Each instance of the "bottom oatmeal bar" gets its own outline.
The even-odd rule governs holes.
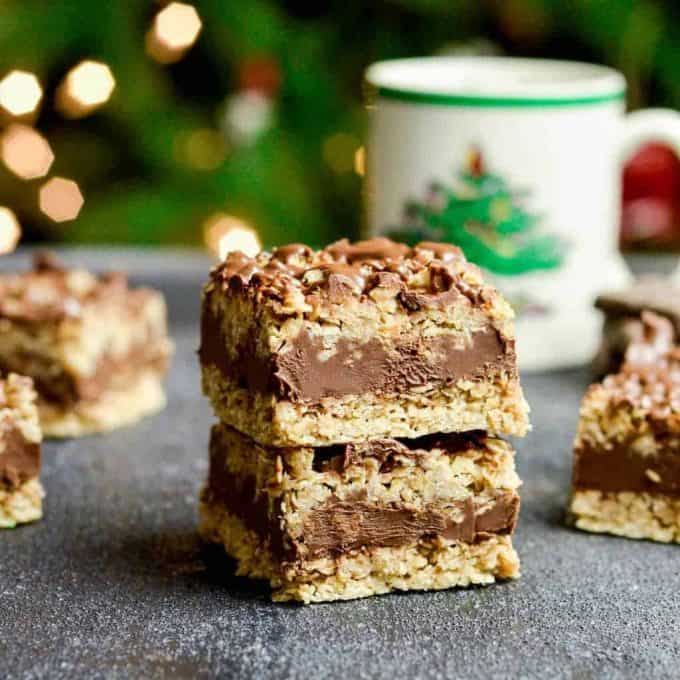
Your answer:
[[[514,454],[508,443],[477,432],[460,435],[440,435],[411,440],[379,439],[364,443],[314,448],[281,449],[264,447],[223,424],[213,427],[210,449],[210,473],[201,497],[201,533],[210,541],[220,544],[238,562],[238,574],[270,580],[274,599],[312,602],[354,598],[400,590],[427,590],[486,583],[519,576],[519,562],[510,540],[519,511],[518,479],[514,466]]]

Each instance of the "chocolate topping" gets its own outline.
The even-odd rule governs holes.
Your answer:
[[[680,335],[680,288],[674,286],[670,280],[659,277],[647,276],[639,279],[630,287],[622,291],[602,294],[597,299],[595,305],[600,309],[610,318],[639,318],[643,311],[647,310],[667,318],[673,323],[676,335]]]
[[[624,360],[625,353],[629,345],[641,341],[645,326],[640,317],[644,311],[650,311],[667,318],[672,325],[674,342],[680,337],[680,289],[672,284],[670,279],[652,276],[639,278],[631,287],[621,291],[603,294],[597,298],[595,305],[604,312],[605,316],[601,345],[593,364],[593,369],[598,379],[608,374],[618,372]]]
[[[680,348],[673,346],[674,331],[669,321],[650,312],[643,312],[642,317],[644,328],[641,341],[632,343],[627,350],[625,360],[620,372],[606,377],[602,384],[610,395],[614,406],[627,405],[641,408],[647,411],[652,420],[664,421],[680,411]]]
[[[40,444],[26,440],[20,429],[12,421],[5,420],[0,423],[0,486],[12,490],[17,488],[27,481],[38,476],[40,469]]]
[[[491,327],[473,334],[470,347],[456,347],[448,336],[397,340],[393,347],[375,337],[362,345],[342,337],[337,342],[334,354],[322,361],[319,357],[326,349],[321,338],[314,338],[305,330],[272,357],[268,364],[256,358],[254,348],[251,344],[238,348],[237,361],[228,360],[220,325],[208,308],[203,306],[200,358],[202,363],[215,365],[225,377],[236,380],[240,385],[251,390],[266,391],[295,402],[314,402],[323,398],[368,393],[393,393],[430,384],[441,386],[462,379],[476,380],[503,371],[513,376],[516,371],[514,340],[507,339]]]
[[[428,435],[412,439],[376,439],[360,443],[342,444],[315,448],[313,465],[315,470],[321,472],[333,471],[341,473],[368,457],[376,459],[380,462],[380,472],[388,472],[396,466],[398,457],[423,458],[436,448],[450,455],[455,455],[472,449],[481,450],[486,449],[488,436],[484,431],[470,431],[462,433],[438,434]]]
[[[575,461],[573,475],[573,486],[577,489],[588,489],[606,492],[642,492],[663,494],[680,498],[680,451],[679,447],[663,449],[663,440],[659,443],[660,449],[656,455],[642,455],[631,450],[634,441],[618,443],[605,451],[595,449],[586,443],[582,443],[575,451]]]
[[[128,295],[131,305],[139,306],[146,294],[144,290],[129,291],[126,276],[120,273],[112,273],[98,278],[83,270],[68,270],[61,265],[53,254],[40,252],[35,255],[32,270],[24,273],[14,274],[4,274],[0,276],[0,319],[4,318],[19,322],[48,322],[80,317],[82,313],[82,306],[87,303],[94,302],[118,295]]]
[[[351,244],[346,238],[316,252],[303,245],[293,244],[274,249],[271,253],[262,252],[253,259],[238,251],[233,252],[211,272],[212,283],[223,290],[253,296],[259,300],[282,301],[295,293],[302,294],[308,301],[329,299],[332,304],[350,296],[363,298],[376,288],[388,288],[394,291],[405,308],[412,311],[423,307],[448,305],[462,294],[473,304],[482,304],[497,294],[492,287],[483,285],[478,268],[466,261],[460,249],[448,244],[424,242],[412,248],[385,238],[376,238]]]

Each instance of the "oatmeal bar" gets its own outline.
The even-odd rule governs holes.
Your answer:
[[[412,249],[384,238],[352,244],[344,239],[318,252],[297,243],[251,257],[235,251],[213,270],[204,291],[200,356],[204,391],[210,398],[218,418],[264,444],[279,446],[317,446],[385,437],[415,437],[432,433],[482,429],[497,434],[524,435],[528,429],[528,410],[518,380],[511,308],[493,287],[485,284],[477,268],[466,261],[458,247],[424,242]]]
[[[36,396],[31,379],[11,373],[6,380],[0,380],[0,528],[13,528],[18,524],[34,521],[42,517],[42,500],[44,493],[39,480],[41,444],[42,437],[35,404]]]
[[[639,539],[645,538],[665,542],[680,542],[680,349],[673,346],[674,328],[668,320],[648,312],[642,312],[643,334],[639,341],[629,346],[621,371],[590,387],[583,400],[574,448],[573,486],[570,507],[571,518],[576,527],[587,531],[608,533]]]
[[[401,590],[426,590],[490,583],[498,579],[517,578],[520,563],[510,541],[519,510],[518,479],[514,466],[514,455],[509,443],[478,432],[429,436],[414,440],[379,439],[368,442],[315,448],[275,448],[263,446],[221,423],[212,429],[209,476],[201,498],[201,533],[209,540],[222,545],[238,563],[238,574],[270,580],[274,599],[313,602],[355,598]]]
[[[50,256],[41,254],[36,257],[33,270],[24,273],[0,275],[0,372],[15,372],[32,377],[38,392],[40,421],[44,435],[57,437],[76,436],[113,429],[136,421],[145,415],[160,410],[165,402],[162,384],[172,347],[167,337],[165,301],[160,293],[145,289],[129,289],[125,275],[116,273],[98,277],[85,270],[63,268]]]
[[[640,277],[632,286],[624,290],[602,294],[597,299],[595,304],[605,315],[601,345],[593,364],[594,373],[599,379],[610,373],[618,372],[623,362],[628,346],[643,339],[644,327],[641,317],[642,311],[650,311],[666,318],[673,324],[673,334],[676,341],[680,336],[680,290],[671,280],[656,276]]]

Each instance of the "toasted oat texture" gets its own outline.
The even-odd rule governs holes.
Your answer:
[[[207,539],[221,544],[239,563],[239,573],[270,579],[279,596],[309,601],[358,597],[396,589],[440,588],[475,583],[516,575],[517,562],[509,542],[499,541],[514,531],[519,503],[517,492],[520,482],[514,467],[514,454],[507,442],[476,432],[463,435],[438,435],[410,441],[389,439],[329,447],[280,449],[260,446],[247,437],[221,424],[212,429],[209,476],[201,498],[201,532]],[[314,573],[321,570],[325,576],[350,570],[361,583],[338,585],[338,575],[318,583]],[[357,573],[373,564],[383,572],[359,579]],[[389,569],[383,562],[390,559],[406,561]],[[495,562],[496,548],[505,558]],[[430,556],[437,568],[425,565]]]
[[[433,389],[428,392],[396,395],[359,395],[340,398],[326,398],[320,404],[310,405],[278,400],[274,397],[238,387],[233,380],[226,379],[215,366],[203,366],[202,371],[202,385],[219,420],[240,430],[262,444],[277,446],[325,446],[339,441],[357,442],[372,438],[391,437],[414,438],[438,432],[444,433],[483,430],[515,436],[524,436],[528,427],[527,414],[528,408],[517,380],[504,374],[497,377],[494,384],[464,380],[452,385]]]
[[[14,489],[0,487],[0,529],[14,528],[19,524],[32,522],[42,518],[42,500],[45,495],[43,487],[37,478],[33,478]]]
[[[255,532],[246,528],[243,522],[220,508],[203,506],[201,533],[208,540],[224,545],[225,549],[237,562],[237,574],[270,581],[273,601],[296,601],[307,603],[354,599],[396,591],[419,590],[436,590],[486,584],[519,577],[519,559],[513,547],[510,536],[496,535],[479,542],[471,544],[436,538],[396,547],[382,547],[345,554],[335,558],[322,558],[306,563],[297,570],[281,572],[279,564]]]
[[[166,309],[162,295],[154,290],[129,288],[125,275],[113,274],[97,277],[86,270],[65,270],[49,256],[38,255],[33,270],[23,273],[0,276],[0,372],[12,371],[32,377],[38,392],[41,417],[46,435],[73,436],[110,429],[130,422],[161,407],[163,400],[158,394],[173,348],[167,336]],[[104,407],[113,404],[121,413],[104,414]],[[129,392],[131,404],[124,404],[124,392]]]
[[[671,542],[680,543],[680,499],[659,494],[628,492],[605,492],[593,490],[578,490],[573,492],[570,507],[570,520],[577,528],[594,533],[607,533],[633,539],[645,539],[667,543]]]
[[[32,381],[28,378],[11,373],[5,380],[0,380],[0,528],[12,528],[19,524],[33,521],[42,517],[42,500],[44,492],[38,478],[40,467],[40,447],[42,438],[36,406],[36,396]]]
[[[425,434],[482,428],[497,434],[523,435],[529,430],[528,409],[519,384],[515,353],[512,309],[496,290],[484,282],[478,269],[466,261],[459,249],[442,244],[423,243],[412,249],[383,238],[352,244],[344,240],[316,252],[302,245],[285,246],[252,258],[234,252],[213,271],[203,293],[201,356],[203,388],[220,419],[264,444],[279,446],[318,445],[390,436],[416,437]]]

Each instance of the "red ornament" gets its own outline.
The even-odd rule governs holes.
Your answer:
[[[624,248],[638,245],[667,245],[674,242],[680,242],[680,161],[672,148],[660,143],[649,143],[642,147],[627,163],[623,172],[623,181],[621,243]]]
[[[278,64],[276,60],[270,57],[265,56],[261,56],[245,60],[240,66],[238,77],[240,89],[254,91],[256,91],[269,97],[274,97],[279,91],[281,84],[281,72]]]

